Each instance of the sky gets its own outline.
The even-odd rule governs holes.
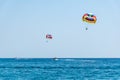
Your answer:
[[[120,11],[120,0],[0,0],[0,57],[3,58],[11,58],[15,57],[26,58],[51,58],[55,57],[64,58],[120,58],[120,15],[119,17]],[[92,13],[97,17],[97,21],[96,24],[88,24],[82,21],[82,16],[86,13]],[[47,40],[45,36],[47,35],[45,34],[50,34],[54,37],[53,38],[52,40]],[[85,28],[87,27],[89,28],[86,32]]]

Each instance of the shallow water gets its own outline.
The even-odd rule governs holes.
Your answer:
[[[22,59],[8,58],[2,58],[4,59],[0,59],[0,80],[102,80],[119,80],[120,78],[120,59],[116,59],[110,58],[107,59],[103,58],[61,58],[58,60],[56,60],[56,61],[51,58],[34,58],[28,59],[20,58]]]

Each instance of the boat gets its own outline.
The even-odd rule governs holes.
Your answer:
[[[59,59],[56,57],[54,57],[53,60],[57,61]]]

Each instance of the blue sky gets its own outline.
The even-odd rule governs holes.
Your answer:
[[[23,57],[28,58],[35,57],[39,58],[52,57],[76,57],[80,58],[89,57],[95,58],[95,57],[99,58],[100,57],[116,57],[120,57],[120,15],[119,17],[120,9],[120,1],[118,0],[88,0],[90,1],[84,0],[0,0],[0,53],[0,57]],[[83,23],[81,17],[86,13],[92,13],[97,16],[97,21],[95,25]],[[46,41],[45,35],[48,33],[53,35],[53,39],[52,40],[48,40],[47,44]],[[86,32],[85,27],[89,27],[87,31]]]

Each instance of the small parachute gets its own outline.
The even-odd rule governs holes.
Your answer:
[[[51,34],[47,34],[46,37],[46,39],[52,39],[53,38]]]

